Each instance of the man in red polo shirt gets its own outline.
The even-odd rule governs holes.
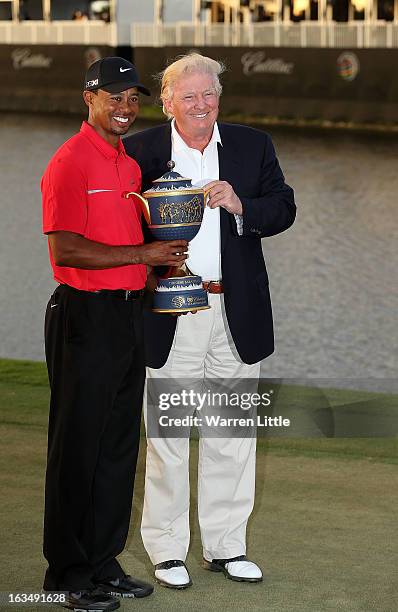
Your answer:
[[[44,553],[49,565],[44,584],[45,590],[69,592],[64,606],[74,610],[115,610],[120,606],[117,597],[144,597],[153,591],[153,587],[126,574],[116,559],[124,548],[129,526],[134,478],[139,444],[141,409],[145,372],[143,349],[142,296],[146,280],[146,265],[178,265],[185,260],[186,241],[143,243],[140,209],[129,199],[122,198],[125,191],[139,191],[141,187],[141,171],[136,162],[126,155],[120,136],[126,134],[137,114],[139,93],[150,94],[140,82],[135,67],[125,59],[114,57],[95,61],[86,74],[83,96],[89,112],[80,132],[61,146],[49,163],[42,180],[43,208],[43,232],[48,235],[50,258],[55,280],[59,283],[47,306],[45,326],[46,355],[51,391],[49,422],[44,531]]]

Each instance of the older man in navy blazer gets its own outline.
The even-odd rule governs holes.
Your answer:
[[[138,133],[124,140],[126,150],[141,166],[144,190],[168,169],[167,162],[172,159],[176,163],[175,170],[210,189],[210,196],[200,231],[190,244],[186,264],[189,271],[201,276],[208,289],[211,309],[179,317],[147,311],[145,321],[148,378],[214,380],[259,378],[261,361],[274,351],[272,315],[267,274],[260,239],[283,232],[293,224],[296,210],[293,191],[285,182],[270,138],[266,133],[248,127],[217,122],[221,86],[218,78],[224,67],[219,62],[192,52],[171,64],[163,73],[161,95],[164,113],[173,121]],[[263,580],[259,566],[246,558],[246,527],[254,502],[255,462],[255,438],[224,438],[208,436],[199,441],[198,510],[205,568],[223,573],[232,580],[250,582]],[[181,589],[192,584],[185,562],[189,544],[189,440],[185,438],[148,438],[147,462],[142,531],[144,545],[155,567],[155,578],[164,586]]]

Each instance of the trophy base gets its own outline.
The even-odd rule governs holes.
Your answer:
[[[207,292],[203,288],[201,276],[191,275],[182,277],[172,277],[164,279],[159,279],[157,288],[155,290],[152,311],[159,313],[168,313],[172,314],[209,309],[208,298]]]
[[[171,314],[193,312],[201,310],[206,310],[211,308],[212,307],[208,305],[208,306],[186,308],[176,309],[163,309],[151,308],[152,312]]]

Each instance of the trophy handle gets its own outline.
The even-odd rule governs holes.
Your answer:
[[[133,196],[135,196],[140,200],[141,208],[145,218],[145,219],[149,226],[151,222],[150,210],[148,202],[143,196],[135,192],[126,192],[122,194],[124,198],[128,199]]]
[[[206,189],[202,190],[204,191],[204,207],[208,206],[207,205],[207,198],[211,190],[212,189]]]

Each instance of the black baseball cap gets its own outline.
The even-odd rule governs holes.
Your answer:
[[[118,93],[130,88],[135,87],[143,94],[150,96],[150,91],[140,83],[138,73],[134,65],[126,59],[119,57],[106,57],[94,62],[88,69],[85,76],[84,90],[92,91],[102,89],[110,93]]]

